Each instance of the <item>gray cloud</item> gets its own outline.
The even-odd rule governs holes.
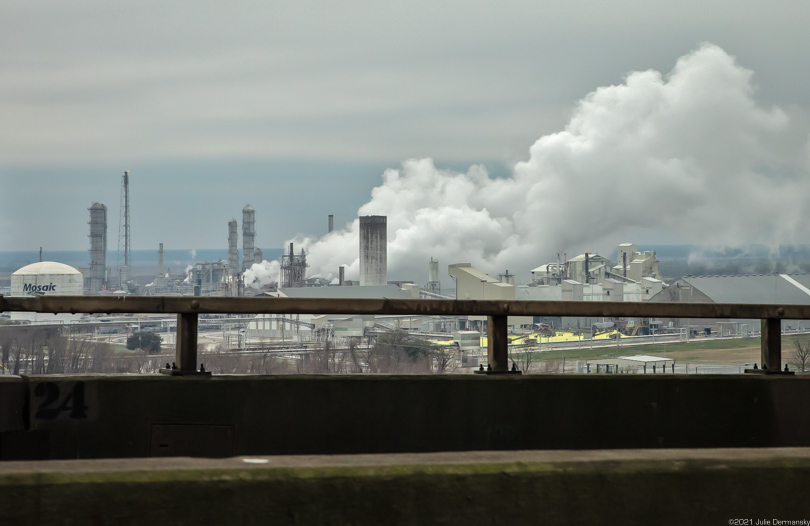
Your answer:
[[[385,166],[396,166],[402,159],[431,157],[439,167],[503,162],[510,168],[523,159],[532,140],[564,129],[578,100],[596,87],[617,84],[626,72],[648,69],[667,71],[680,54],[705,40],[717,43],[757,73],[753,97],[764,111],[776,104],[789,116],[786,132],[762,147],[773,157],[759,159],[755,172],[788,179],[802,173],[791,157],[804,139],[801,109],[810,106],[810,41],[805,37],[810,4],[798,1],[781,2],[779,8],[753,0],[651,2],[629,1],[395,2],[286,2],[249,1],[235,3],[59,1],[3,2],[0,26],[0,247],[10,250],[43,245],[67,249],[86,247],[86,208],[94,201],[104,201],[116,217],[120,172],[131,168],[139,197],[134,210],[136,248],[153,248],[160,240],[178,248],[223,246],[220,230],[248,199],[258,208],[260,242],[273,247],[297,233],[320,233],[323,221],[311,211],[328,210],[351,219]],[[657,235],[677,240],[675,225],[663,225]],[[41,212],[30,214],[32,195]]]
[[[647,67],[662,69],[684,50],[707,38],[733,51],[769,82],[766,96],[783,103],[807,102],[806,73],[797,70],[810,56],[802,22],[810,16],[810,5],[790,2],[775,10],[755,2],[675,2],[662,7],[643,2],[512,2],[493,4],[472,2],[342,3],[339,7],[329,2],[244,2],[227,4],[188,2],[43,2],[5,5],[0,27],[0,120],[16,124],[0,130],[0,159],[10,165],[103,162],[129,158],[135,160],[279,156],[384,161],[422,155],[449,160],[512,158],[524,151],[527,139],[559,128],[565,121],[565,110],[591,88],[615,82],[622,72]]]

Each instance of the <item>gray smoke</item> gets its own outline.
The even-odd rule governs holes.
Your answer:
[[[629,73],[622,84],[598,88],[578,102],[564,131],[541,137],[530,147],[528,159],[515,165],[510,178],[492,178],[482,166],[471,166],[466,173],[439,169],[431,159],[411,159],[383,174],[383,183],[372,190],[371,200],[359,209],[358,215],[388,215],[388,279],[418,279],[426,274],[429,257],[437,258],[444,264],[467,261],[493,274],[508,269],[526,281],[529,269],[555,258],[557,252],[597,251],[610,256],[617,243],[661,235],[687,243],[724,245],[789,243],[807,239],[810,223],[808,181],[808,128],[804,120],[777,107],[766,108],[756,103],[752,72],[738,65],[733,57],[715,45],[707,44],[680,58],[667,76],[652,70]],[[307,250],[310,274],[334,278],[339,265],[347,265],[347,280],[358,277],[358,220],[321,238],[301,237],[292,240]]]

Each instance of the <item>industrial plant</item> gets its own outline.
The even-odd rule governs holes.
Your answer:
[[[116,262],[114,267],[108,260],[108,210],[105,204],[94,201],[89,208],[89,265],[82,270],[57,262],[42,261],[22,267],[11,276],[11,296],[70,295],[218,296],[223,297],[266,296],[304,298],[455,299],[477,301],[504,300],[530,301],[697,302],[753,303],[773,294],[773,300],[795,304],[810,303],[810,277],[797,275],[683,277],[667,284],[662,276],[656,251],[644,250],[629,242],[617,245],[615,259],[593,251],[575,255],[559,252],[555,260],[539,264],[523,277],[505,269],[494,276],[468,262],[442,262],[431,256],[425,263],[425,276],[418,280],[389,280],[388,219],[385,215],[359,216],[355,252],[359,266],[358,280],[347,279],[345,264],[334,269],[335,280],[309,274],[308,250],[289,241],[275,262],[264,261],[264,251],[255,245],[260,227],[255,207],[247,203],[242,209],[241,220],[222,218],[222,248],[227,247],[227,259],[195,261],[185,268],[164,269],[164,244],[160,242],[155,253],[157,273],[135,276],[132,264],[131,180],[129,170],[122,175]],[[289,360],[304,360],[313,345],[330,345],[348,349],[362,341],[368,345],[381,334],[397,330],[457,353],[454,363],[459,372],[481,366],[486,346],[487,316],[299,315],[214,316],[200,319],[201,340],[209,347],[240,353],[279,351]],[[512,346],[528,353],[580,345],[612,345],[635,337],[675,341],[712,333],[723,337],[755,334],[757,320],[705,320],[698,328],[686,320],[512,316],[507,319]],[[17,312],[13,319],[19,323],[88,325],[96,334],[133,333],[135,325],[124,317],[108,317],[101,323],[98,315],[27,316]],[[177,323],[172,317],[153,316],[136,321],[139,329],[142,324],[166,335],[166,342],[170,342]],[[624,357],[622,362],[578,363],[574,372],[589,372],[591,367],[632,367],[633,359]],[[327,215],[327,235],[334,231],[334,215]],[[443,284],[439,277],[445,268],[452,282]],[[804,330],[801,321],[792,329]]]

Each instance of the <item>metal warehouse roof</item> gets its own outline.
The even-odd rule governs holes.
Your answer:
[[[693,286],[716,303],[769,303],[792,304],[810,304],[810,275],[771,274],[767,275],[717,276],[685,277],[681,280]]]
[[[280,292],[287,297],[296,298],[343,298],[348,299],[363,298],[380,299],[384,298],[397,299],[407,299],[412,297],[409,292],[401,289],[395,285],[380,285],[378,286],[340,286],[318,287],[288,288],[280,289]]]
[[[586,360],[586,363],[593,365],[607,365],[636,366],[640,366],[648,364],[658,364],[663,363],[665,366],[676,361],[671,358],[658,357],[649,355],[635,355],[633,356],[621,356],[613,358],[590,360]]]
[[[552,301],[560,301],[562,298],[562,288],[559,286],[518,286],[515,290],[516,300]]]
[[[466,273],[480,280],[485,281],[489,283],[499,283],[499,281],[486,273],[482,270],[469,264],[453,264],[449,266],[449,270],[456,270],[460,272]]]

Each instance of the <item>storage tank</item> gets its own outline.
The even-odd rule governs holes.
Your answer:
[[[84,287],[84,277],[82,272],[71,266],[56,262],[47,261],[34,263],[21,268],[11,275],[11,296],[58,295],[82,295]]]
[[[431,257],[429,264],[429,279],[426,288],[429,291],[436,293],[440,293],[441,287],[439,280],[439,262]]]
[[[387,216],[360,216],[360,286],[366,286],[387,285]]]

